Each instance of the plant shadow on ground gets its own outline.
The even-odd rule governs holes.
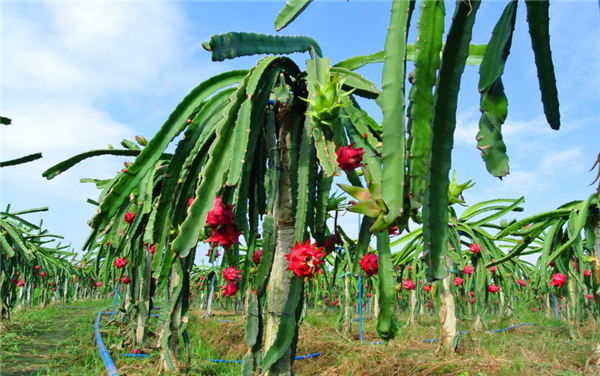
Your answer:
[[[501,333],[475,332],[462,336],[460,352],[452,356],[436,352],[438,345],[434,343],[424,343],[423,340],[438,337],[437,317],[425,315],[415,326],[406,326],[400,321],[401,328],[399,336],[387,345],[369,343],[377,340],[374,320],[364,321],[364,343],[358,341],[358,323],[354,323],[351,338],[344,338],[334,329],[337,316],[333,311],[329,313],[309,312],[301,328],[297,355],[321,353],[318,357],[295,361],[295,373],[300,376],[333,375],[365,376],[376,375],[520,375],[585,375],[584,365],[597,340],[597,326],[590,322],[580,328],[582,339],[572,343],[564,322],[545,318],[543,314],[519,313],[508,319],[496,320],[489,318],[489,329],[503,328],[523,322],[532,323],[539,326],[525,326]],[[81,376],[106,374],[95,343],[93,324],[98,311],[107,306],[106,302],[95,302],[96,310],[70,310],[50,308],[19,313],[2,329],[2,375],[76,375]],[[213,311],[213,316],[207,320],[203,311],[193,310],[189,327],[192,344],[192,364],[186,375],[227,376],[241,374],[240,364],[221,364],[210,362],[210,359],[240,360],[247,350],[244,341],[243,318],[228,311]],[[101,331],[104,342],[110,350],[120,375],[158,375],[159,355],[155,342],[143,352],[151,354],[151,358],[126,358],[118,356],[130,349],[116,345],[122,340],[116,325],[106,325],[108,319],[104,318]],[[461,330],[468,330],[467,323],[463,323]]]

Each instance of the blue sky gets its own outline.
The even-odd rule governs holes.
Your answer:
[[[199,82],[222,71],[252,66],[260,57],[250,57],[214,64],[200,44],[214,34],[232,31],[248,31],[274,34],[273,20],[283,5],[282,1],[196,2],[52,2],[2,1],[2,115],[13,119],[13,125],[1,128],[1,161],[41,151],[45,158],[28,165],[0,170],[1,207],[11,203],[14,210],[48,205],[51,211],[43,215],[45,225],[51,232],[63,235],[78,250],[90,231],[86,224],[96,209],[84,201],[99,194],[93,185],[79,183],[80,177],[108,178],[122,168],[123,158],[108,157],[89,160],[51,181],[42,178],[40,173],[53,164],[83,151],[119,144],[123,138],[133,139],[136,134],[151,138],[174,107]],[[588,186],[595,176],[589,170],[600,149],[600,130],[597,110],[600,106],[600,15],[597,1],[556,1],[551,4],[551,33],[562,114],[562,129],[558,132],[550,129],[544,118],[525,16],[525,4],[520,1],[516,31],[504,78],[509,104],[508,118],[503,130],[510,160],[511,174],[502,181],[488,174],[475,146],[478,118],[477,67],[467,67],[461,90],[453,164],[460,182],[472,179],[478,184],[464,194],[468,204],[498,198],[526,197],[526,215],[553,209],[567,201],[586,198],[594,189]],[[324,52],[334,62],[359,54],[373,53],[383,48],[391,1],[353,1],[315,1],[282,35],[309,35],[319,42]],[[486,43],[506,1],[487,1],[480,8],[473,43]],[[382,66],[374,65],[360,71],[379,85]],[[356,232],[356,217],[349,214],[342,218],[349,234]],[[448,24],[455,3],[446,2]],[[302,66],[307,56],[297,54],[292,57]],[[376,119],[382,118],[378,113],[371,112]]]

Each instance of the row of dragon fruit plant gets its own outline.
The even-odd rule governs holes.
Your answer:
[[[223,294],[243,302],[247,347],[242,373],[267,372],[271,375],[290,375],[301,316],[322,299],[334,299],[332,290],[344,291],[343,321],[349,329],[354,276],[364,273],[376,296],[377,334],[387,343],[400,331],[395,314],[399,291],[410,290],[409,307],[415,318],[429,293],[440,315],[440,344],[452,352],[458,344],[457,310],[467,310],[477,317],[477,325],[485,326],[484,306],[498,299],[498,312],[507,313],[520,301],[545,301],[556,288],[567,289],[569,322],[579,320],[586,304],[577,288],[594,298],[598,280],[591,280],[594,238],[598,242],[597,196],[513,223],[493,223],[519,207],[523,200],[502,199],[473,205],[458,218],[454,209],[468,183],[458,184],[449,179],[459,89],[466,64],[479,64],[482,120],[476,142],[488,171],[499,178],[508,174],[508,158],[500,130],[508,112],[501,75],[510,49],[517,11],[517,1],[509,1],[487,45],[470,45],[480,1],[458,2],[444,43],[445,2],[422,0],[415,45],[408,44],[408,31],[415,7],[414,1],[393,1],[385,48],[379,54],[355,56],[332,65],[313,38],[239,33],[216,35],[203,45],[216,61],[261,53],[269,55],[249,69],[221,73],[199,84],[177,107],[151,140],[122,141],[123,149],[92,150],[69,159],[45,171],[44,176],[51,179],[86,158],[103,155],[131,156],[136,158],[112,179],[93,181],[102,191],[98,200],[89,200],[99,208],[90,222],[92,232],[82,249],[95,254],[96,267],[107,289],[120,281],[125,287],[126,301],[123,314],[132,322],[132,339],[141,346],[146,346],[150,311],[156,299],[162,308],[159,331],[162,369],[172,371],[184,368],[189,361],[188,317],[196,283],[215,270],[201,272],[193,267],[199,241],[211,244],[210,263],[224,253],[218,274]],[[550,49],[547,1],[525,1],[546,119],[554,130],[560,127],[557,93]],[[359,233],[347,235],[330,217],[344,206],[332,187],[334,178],[343,172],[350,185],[337,185],[354,199],[344,209],[362,214]],[[299,0],[288,2],[275,21],[278,30],[291,23],[311,2]],[[362,66],[383,63],[381,88],[356,72]],[[358,105],[357,96],[377,102],[384,119],[379,123]],[[297,52],[309,52],[304,71],[289,57],[273,56]],[[539,252],[540,273],[517,256]],[[424,225],[391,244],[389,235],[406,231],[410,221]],[[414,71],[407,75],[406,60],[414,60]],[[333,277],[346,273],[341,288]],[[407,95],[404,85],[406,77],[412,85]],[[177,139],[174,153],[165,151]],[[528,279],[537,290],[525,289]],[[187,356],[181,356],[180,337]],[[517,284],[526,295],[519,298]],[[401,249],[392,255],[393,245]]]

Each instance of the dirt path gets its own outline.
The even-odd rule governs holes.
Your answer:
[[[64,364],[69,362],[69,343],[77,334],[81,322],[93,319],[97,310],[93,309],[79,309],[54,308],[46,310],[40,310],[29,315],[24,319],[9,323],[2,331],[0,374],[6,376],[50,375],[54,374],[51,362],[56,366],[57,361]],[[87,331],[93,333],[93,325]]]

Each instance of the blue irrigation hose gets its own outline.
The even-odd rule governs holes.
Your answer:
[[[156,307],[152,308],[151,309],[151,310],[158,311],[160,311],[160,308]]]
[[[552,295],[553,304],[554,308],[555,318],[558,320],[560,320],[560,317],[558,311],[555,295],[553,293]]]
[[[501,332],[513,329],[522,326],[537,326],[536,324],[526,323],[523,323],[501,329],[491,330],[487,332]],[[439,338],[433,338],[435,339],[424,340],[423,343],[429,343],[434,342],[439,340]],[[459,332],[460,335],[467,334],[468,332],[469,331]]]
[[[306,355],[302,356],[299,356],[295,357],[295,360],[300,360],[309,358],[313,358],[321,355],[321,353],[315,353],[313,354]]]
[[[135,357],[139,358],[143,357],[145,357],[143,358],[152,356],[148,354],[140,354],[129,353],[125,354],[119,354],[119,356],[130,357]]]
[[[362,279],[360,274],[359,273],[358,280],[358,286],[359,284],[358,291],[358,302],[359,324],[360,332],[359,330],[360,336],[360,340],[362,344],[363,340],[363,329],[362,308]]]
[[[72,309],[94,309],[97,307],[85,307],[69,306],[59,305],[55,305],[55,307],[69,308]]]
[[[105,365],[106,371],[109,376],[117,376],[118,372],[109,352],[106,348],[102,340],[99,327],[102,314],[107,314],[107,312],[100,311],[97,316],[95,323],[95,329],[96,343],[99,349],[101,357]]]
[[[110,318],[112,321],[116,307],[119,294],[119,290],[120,290],[121,283],[119,283],[116,289],[114,302],[113,305],[111,313],[111,316]]]
[[[212,301],[214,293],[214,288],[216,276],[216,272],[215,272],[212,279],[210,292],[209,299],[207,305],[206,317],[209,318],[212,304]]]
[[[208,361],[215,363],[235,363],[239,364],[243,363],[243,360],[223,360],[215,359],[211,359]],[[309,358],[313,358],[321,355],[321,353],[314,353],[309,355],[299,356],[295,357],[295,360],[300,360]]]
[[[216,321],[227,323],[231,323],[234,321],[226,320],[217,319]]]
[[[157,314],[150,314],[150,317],[157,317],[157,318],[161,316]]]

